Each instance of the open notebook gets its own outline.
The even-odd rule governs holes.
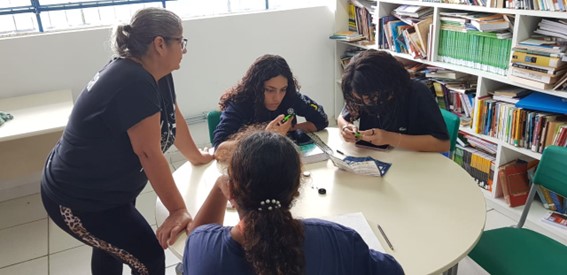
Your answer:
[[[370,248],[383,253],[386,253],[383,247],[378,239],[372,230],[364,215],[360,211],[355,213],[349,213],[341,215],[330,217],[322,217],[322,219],[334,222],[353,229],[358,233]]]

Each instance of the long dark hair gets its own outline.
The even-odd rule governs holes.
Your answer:
[[[286,137],[278,134],[265,131],[258,131],[251,134],[240,141],[231,159],[228,171],[231,192],[241,212],[245,230],[243,247],[245,252],[246,260],[250,263],[257,274],[304,274],[305,261],[303,249],[304,234],[301,222],[292,218],[290,210],[291,206],[299,194],[299,188],[301,180],[301,162],[293,143]],[[270,203],[262,203],[269,199]]]
[[[264,82],[281,75],[287,79],[288,83],[286,94],[283,101],[287,101],[298,93],[300,87],[291,70],[288,64],[284,58],[278,55],[274,55],[266,54],[256,59],[239,82],[234,86],[229,89],[221,96],[219,104],[221,110],[224,110],[228,101],[239,102],[253,102],[255,107],[256,112],[265,108],[264,103]]]
[[[342,76],[341,86],[347,110],[356,118],[362,112],[375,113],[382,114],[390,118],[394,118],[398,115],[397,111],[401,111],[402,102],[405,101],[411,88],[411,80],[409,74],[402,64],[386,51],[368,50],[360,53],[351,59]],[[373,102],[368,105],[352,95],[355,93],[360,97],[367,97]]]

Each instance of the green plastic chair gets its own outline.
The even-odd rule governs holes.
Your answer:
[[[211,144],[213,143],[214,136],[214,132],[216,128],[220,121],[220,119],[221,111],[217,110],[213,110],[209,112],[208,112],[206,117],[207,119],[209,134],[209,136]]]
[[[460,124],[460,120],[458,116],[455,114],[449,111],[444,109],[440,109],[447,128],[450,139],[450,149],[449,153],[445,156],[451,157],[455,149],[458,132]]]
[[[540,185],[563,196],[567,196],[567,147],[549,146],[544,151],[534,177],[534,183],[531,187],[527,200],[520,219],[516,226],[485,231],[477,244],[470,253],[469,256],[489,273],[502,275],[511,274],[515,275],[530,274],[567,274],[567,246],[560,243],[544,235],[522,227],[523,226],[536,192],[536,185]]]

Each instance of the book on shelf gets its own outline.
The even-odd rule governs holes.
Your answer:
[[[529,188],[527,173],[527,162],[517,159],[498,167],[498,185],[501,186],[504,198],[507,203],[510,207],[514,207],[524,205],[526,201],[530,187]]]
[[[549,211],[542,219],[542,221],[546,222],[546,223],[561,227],[562,228],[566,230],[567,230],[567,214],[565,214],[553,211]]]
[[[512,62],[512,67],[523,69],[546,74],[555,75],[559,73],[557,72],[563,71],[567,69],[567,66],[563,65],[559,67],[554,67],[542,66],[531,64],[522,63],[516,62]]]
[[[547,84],[555,84],[561,77],[567,70],[556,71],[555,74],[551,74],[543,73],[535,71],[528,69],[523,69],[518,67],[512,66],[510,69],[510,73],[511,75],[523,78],[540,82]]]
[[[457,144],[455,150],[453,157],[453,160],[470,174],[476,181],[479,187],[492,192],[493,186],[493,180],[495,156],[487,153],[481,150],[476,149],[472,147],[468,147]]]
[[[508,79],[513,81],[533,88],[545,90],[549,90],[553,88],[555,86],[552,84],[548,84],[537,81],[511,75],[506,76]]]
[[[330,36],[329,37],[330,39],[351,42],[362,40],[366,38],[362,35],[355,31],[339,31],[337,32],[336,32]]]
[[[511,62],[517,62],[526,64],[530,64],[539,66],[556,68],[562,66],[565,62],[560,59],[562,58],[556,57],[552,57],[535,54],[514,50],[512,56]]]

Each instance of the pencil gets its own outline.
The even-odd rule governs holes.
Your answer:
[[[390,241],[383,230],[379,224],[377,224],[377,226],[381,234],[385,240],[392,251],[394,250],[394,248]]]

